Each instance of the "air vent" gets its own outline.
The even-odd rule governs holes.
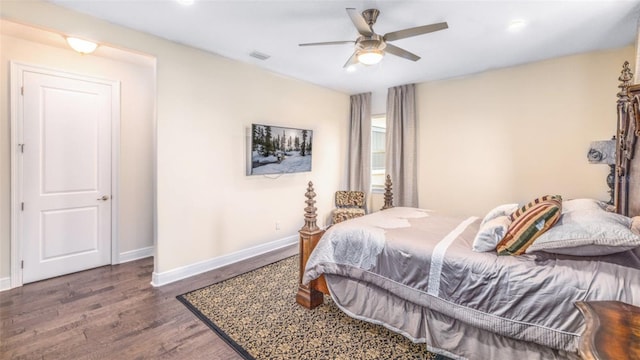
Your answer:
[[[253,51],[249,54],[252,58],[253,57],[260,60],[266,60],[271,57],[270,56],[270,55],[265,54],[257,51]]]

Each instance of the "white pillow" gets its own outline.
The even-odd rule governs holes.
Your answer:
[[[519,204],[504,204],[496,207],[491,210],[487,214],[483,219],[480,225],[481,228],[485,223],[491,220],[501,216],[508,216],[510,215],[519,208]]]
[[[601,256],[626,251],[640,246],[640,236],[630,230],[632,219],[622,215],[605,211],[599,205],[594,207],[595,203],[573,202],[567,209],[563,204],[563,213],[557,224],[537,238],[531,246],[527,249],[526,253],[538,251],[578,256]]]
[[[638,235],[640,235],[640,216],[636,216],[632,218],[631,231]]]
[[[502,239],[506,233],[511,222],[508,216],[503,215],[491,219],[481,225],[479,230],[474,239],[472,250],[476,252],[482,252],[495,251],[497,245]]]

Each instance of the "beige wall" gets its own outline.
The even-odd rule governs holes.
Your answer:
[[[5,21],[0,21],[0,72],[2,80],[0,84],[0,106],[3,110],[0,114],[0,153],[0,278],[10,277],[10,120],[9,95],[9,62],[12,61],[111,80],[121,81],[121,116],[120,149],[121,153],[119,187],[120,202],[119,211],[118,245],[121,253],[153,246],[153,193],[152,189],[153,169],[153,146],[155,99],[155,62],[152,58],[118,52],[119,60],[114,60],[115,51],[102,48],[93,55],[82,56],[64,45],[64,40],[58,35],[33,28]]]
[[[419,133],[419,207],[437,209],[454,214],[483,214],[494,205],[507,202],[525,202],[537,196],[548,193],[561,194],[566,198],[589,197],[609,200],[605,179],[609,168],[605,165],[589,165],[586,156],[590,141],[610,139],[615,133],[617,80],[624,60],[634,61],[634,48],[630,46],[621,49],[577,55],[487,72],[463,78],[418,84],[417,90]]]
[[[316,204],[322,215],[321,225],[333,206],[331,194],[338,188],[346,151],[349,99],[347,95],[274,75],[254,67],[222,59],[197,50],[183,49],[172,67],[159,60],[159,73],[165,77],[159,81],[158,224],[158,251],[170,254],[159,258],[159,270],[163,271],[296,234],[302,224],[306,182],[312,180],[316,185],[317,193],[326,195]],[[314,155],[311,173],[286,174],[279,177],[246,176],[246,132],[253,122],[313,129]],[[183,92],[169,97],[162,94],[174,89],[162,88],[163,83],[182,88]],[[275,222],[281,222],[281,230],[275,231]]]
[[[296,234],[302,224],[305,184],[312,179],[319,194],[331,194],[346,183],[344,172],[349,110],[348,95],[273,74],[248,65],[114,25],[46,3],[3,1],[1,10],[3,17],[153,55],[157,60],[157,236],[155,271],[161,273]],[[313,169],[311,173],[288,174],[275,179],[258,176],[245,176],[246,129],[254,122],[314,129],[314,148]],[[332,196],[318,197],[320,225],[324,224],[332,207]],[[281,222],[281,230],[275,231],[275,221]]]

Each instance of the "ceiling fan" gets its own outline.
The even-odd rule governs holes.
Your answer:
[[[360,35],[355,41],[339,41],[308,43],[298,44],[302,46],[333,45],[342,44],[355,44],[355,51],[347,61],[344,66],[346,68],[359,62],[366,65],[374,65],[381,61],[385,53],[389,53],[409,60],[416,61],[420,59],[420,57],[408,51],[391,44],[388,42],[415,36],[437,31],[447,29],[449,25],[445,22],[431,24],[390,32],[382,36],[374,32],[373,27],[380,12],[376,9],[372,9],[364,10],[360,15],[355,8],[346,8],[347,12]]]

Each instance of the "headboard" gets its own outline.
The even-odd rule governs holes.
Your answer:
[[[629,67],[629,62],[625,62],[619,78],[620,83],[617,104],[618,112],[616,138],[616,179],[614,191],[614,205],[618,213],[631,217],[640,215],[640,156],[635,156],[638,152],[640,144],[637,140],[640,135],[640,84],[631,84],[633,75]]]

